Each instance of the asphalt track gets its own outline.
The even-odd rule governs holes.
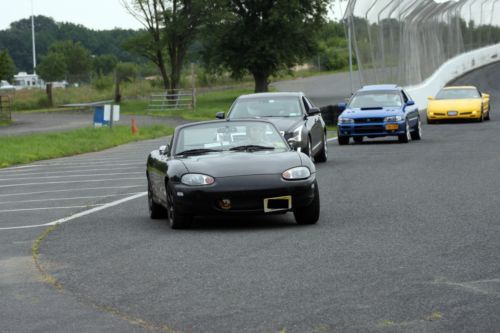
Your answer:
[[[500,176],[500,113],[496,115],[500,65],[493,65],[472,73],[456,82],[478,84],[482,90],[492,93],[492,121],[481,123],[460,123],[425,126],[423,141],[402,144],[386,139],[339,147],[336,142],[330,143],[330,161],[317,167],[323,213],[316,226],[296,226],[291,215],[276,217],[255,217],[237,221],[230,219],[197,219],[193,230],[172,231],[164,221],[152,221],[147,216],[144,170],[145,156],[163,141],[157,140],[131,144],[102,152],[36,163],[25,167],[0,170],[0,332],[66,332],[70,331],[101,332],[412,332],[498,332],[500,325]],[[33,262],[31,244],[47,227],[35,227],[133,196],[138,198],[63,223],[45,237],[40,245],[39,270]]]

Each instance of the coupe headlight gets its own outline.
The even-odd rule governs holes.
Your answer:
[[[350,118],[343,117],[339,117],[338,119],[338,123],[341,124],[352,124],[354,123],[354,119]]]
[[[290,140],[300,142],[302,139],[302,132],[304,125],[301,125],[290,132],[291,134],[291,136],[287,139]]]
[[[213,177],[207,175],[199,174],[186,174],[182,176],[181,181],[182,184],[194,186],[192,185],[210,185],[214,183],[215,181]]]
[[[384,118],[384,122],[399,122],[403,120],[403,117],[401,116],[389,116]]]
[[[311,176],[310,170],[306,167],[296,167],[289,169],[282,173],[282,177],[287,180],[295,180],[306,179]]]

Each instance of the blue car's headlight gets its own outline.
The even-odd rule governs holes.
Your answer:
[[[282,177],[287,180],[294,180],[307,179],[311,174],[309,168],[305,167],[295,167],[285,171],[282,173]]]
[[[210,185],[214,183],[215,181],[213,177],[207,175],[190,173],[182,176],[181,181],[182,184],[194,186],[195,185]]]
[[[343,117],[339,117],[338,119],[338,123],[341,124],[352,124],[354,123],[354,119],[350,118]]]
[[[384,118],[384,122],[399,122],[403,120],[403,117],[401,116],[389,116]]]

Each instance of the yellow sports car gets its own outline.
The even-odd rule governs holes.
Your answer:
[[[432,124],[439,120],[460,119],[473,119],[479,122],[490,119],[490,98],[489,94],[481,93],[475,86],[450,86],[441,89],[435,98],[429,97],[427,112],[427,123]]]

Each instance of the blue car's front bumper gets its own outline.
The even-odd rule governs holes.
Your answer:
[[[391,136],[395,136],[400,135],[405,133],[406,126],[405,122],[397,122],[399,123],[391,122],[392,123],[384,122],[379,122],[377,123],[364,123],[342,124],[338,124],[338,134],[342,136],[367,136],[374,137]]]

